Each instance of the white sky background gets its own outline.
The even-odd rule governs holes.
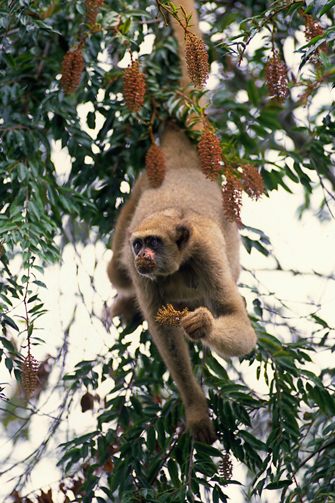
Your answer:
[[[313,275],[313,271],[326,275],[335,274],[335,226],[333,218],[322,224],[311,211],[305,212],[301,220],[297,220],[297,207],[303,203],[302,186],[287,181],[294,194],[289,194],[282,189],[271,192],[270,198],[264,197],[256,204],[245,197],[241,218],[246,225],[260,229],[269,236],[276,256],[284,269],[295,269],[308,273],[303,276],[260,270],[268,269],[274,265],[273,259],[266,258],[253,249],[250,256],[241,246],[241,263],[248,270],[255,271],[260,288],[270,292],[287,301],[292,310],[291,316],[296,316],[296,325],[302,329],[307,325],[303,317],[314,310],[305,303],[311,301],[322,306],[317,314],[328,321],[329,325],[335,327],[335,281],[328,281]],[[48,352],[54,357],[56,348],[62,343],[64,330],[71,321],[74,305],[78,304],[75,322],[70,329],[69,350],[66,366],[68,372],[72,371],[75,364],[84,359],[93,359],[97,353],[104,354],[113,343],[115,335],[114,328],[109,335],[97,318],[90,319],[92,305],[96,314],[102,313],[104,301],[111,303],[112,293],[105,269],[112,254],[101,241],[95,245],[79,246],[77,256],[71,244],[65,248],[62,265],[49,267],[41,278],[47,285],[49,290],[40,292],[48,312],[39,322],[44,331],[37,334],[46,341],[45,345],[34,347],[33,354],[39,360],[43,360]],[[39,419],[34,421],[29,442],[21,440],[14,450],[7,431],[0,427],[0,472],[4,467],[6,456],[11,456],[11,462],[22,460],[47,435],[50,419],[45,414],[54,415],[59,404],[58,397],[54,404],[51,397],[46,404],[42,394],[43,412]],[[56,449],[60,439],[58,435],[50,445],[50,452],[34,470],[32,479],[27,488],[31,490],[43,487],[46,492],[50,485],[55,484],[54,497],[56,502],[57,483],[59,472],[55,465],[59,458],[59,453]],[[76,393],[74,411],[59,428],[63,435],[81,434],[95,429],[98,404],[94,412],[81,413],[79,402],[82,394]],[[69,165],[66,149],[60,150],[57,143],[53,156],[57,172],[61,177],[66,175]],[[0,478],[0,501],[9,493],[13,483],[7,480],[23,471],[23,466]],[[240,488],[232,486],[223,490],[237,503],[244,502]],[[312,207],[317,210],[322,198],[322,190],[317,188],[312,197]],[[244,469],[236,462],[234,468],[234,479],[244,480]],[[98,391],[102,399],[113,386],[108,379]],[[240,279],[241,283],[254,284],[249,271],[242,271]],[[318,105],[331,102],[330,92],[323,90]],[[7,369],[0,365],[0,382],[9,382]],[[253,387],[260,389],[263,383],[254,381],[254,369],[247,376]],[[324,367],[324,357],[321,353],[315,356],[315,362]],[[289,61],[293,69],[300,60],[299,54]],[[16,273],[20,266],[20,260],[15,260],[11,272]],[[248,292],[244,290],[240,292],[247,297],[248,309],[252,312],[252,304],[248,297]],[[57,386],[57,375],[51,374],[50,386]],[[91,290],[89,276],[94,276],[96,293]],[[78,281],[86,303],[78,299]],[[7,394],[15,390],[15,381],[11,379]],[[284,47],[293,54],[289,38]],[[277,501],[276,495],[267,493],[269,501]],[[239,98],[244,102],[246,93],[241,92]],[[92,135],[92,131],[83,124],[88,133]],[[150,52],[150,48],[145,48],[140,52]],[[124,60],[121,66],[127,66],[128,61]],[[248,372],[248,367],[243,365],[243,371]],[[276,336],[276,326],[272,333]],[[251,44],[249,50],[254,50]]]

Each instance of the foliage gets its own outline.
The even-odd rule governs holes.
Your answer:
[[[300,183],[306,196],[301,212],[311,209],[311,197],[320,185],[324,195],[318,214],[328,219],[335,183],[333,167],[335,130],[334,103],[318,108],[318,97],[330,89],[334,80],[334,0],[277,0],[269,8],[267,2],[212,2],[199,5],[205,28],[204,38],[217,84],[207,93],[211,105],[203,111],[198,104],[204,91],[192,91],[187,107],[181,107],[177,42],[162,17],[162,4],[143,0],[65,1],[8,0],[0,5],[0,38],[2,46],[0,65],[0,218],[1,262],[0,307],[2,328],[0,358],[21,386],[21,370],[39,347],[45,352],[37,371],[39,385],[28,402],[18,387],[6,404],[7,386],[1,383],[2,422],[14,445],[28,438],[45,398],[53,393],[56,409],[47,413],[51,423],[41,444],[23,462],[23,473],[16,473],[14,501],[40,501],[127,502],[227,501],[227,493],[238,480],[224,478],[230,457],[242,463],[247,469],[246,501],[275,497],[275,501],[317,503],[335,500],[334,373],[330,358],[335,348],[332,329],[313,304],[305,317],[308,321],[301,332],[287,318],[288,306],[271,292],[265,295],[256,281],[244,286],[253,305],[252,319],[259,336],[257,350],[240,364],[236,361],[226,363],[198,347],[190,347],[195,372],[205,388],[220,442],[213,447],[194,443],[185,430],[183,409],[176,389],[144,325],[136,324],[115,330],[117,338],[92,358],[75,362],[73,371],[67,372],[68,342],[80,303],[87,306],[86,294],[78,288],[78,301],[57,349],[37,336],[47,316],[44,299],[47,287],[42,277],[47,267],[57,263],[71,246],[77,251],[98,239],[109,245],[110,232],[125,199],[125,193],[145,165],[145,157],[162,122],[170,117],[182,126],[187,118],[206,115],[220,141],[226,165],[240,173],[243,166],[260,168],[267,196],[280,187],[289,193]],[[55,490],[41,489],[41,495],[22,496],[26,482],[54,439],[63,444],[57,452],[62,481]],[[123,99],[123,70],[135,55],[145,76],[146,92],[141,110],[130,112]],[[77,397],[87,397],[82,411],[97,408],[99,388],[108,385],[106,396],[86,432],[68,431],[60,425],[67,421]],[[243,243],[249,254],[254,248],[270,260],[276,256],[264,231],[243,226]],[[52,150],[60,144],[70,158],[69,172],[57,173]],[[253,389],[243,373],[249,368],[264,390]],[[89,318],[98,323],[100,332],[106,335],[110,324],[99,320],[93,307]],[[326,354],[321,372],[313,364],[314,354]],[[77,55],[74,88],[71,76],[74,51]],[[153,50],[146,53],[142,43],[154,40]],[[70,79],[61,88],[62,70]],[[280,87],[273,83],[280,67]],[[88,279],[96,291],[93,272]],[[197,141],[199,132],[189,133]],[[282,77],[285,64],[287,80]]]

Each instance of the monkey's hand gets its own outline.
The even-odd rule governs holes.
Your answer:
[[[194,311],[189,313],[183,317],[180,321],[180,326],[185,330],[186,334],[191,340],[195,342],[209,334],[212,330],[214,321],[213,315],[211,313],[208,309],[204,307],[200,307]]]

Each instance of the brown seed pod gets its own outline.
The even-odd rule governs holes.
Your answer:
[[[130,112],[136,112],[140,110],[143,105],[146,85],[145,84],[145,74],[140,71],[140,62],[132,60],[131,64],[128,68],[124,70],[123,75],[123,93],[125,102]]]
[[[288,93],[286,67],[283,61],[282,62],[277,53],[274,53],[272,57],[268,62],[265,69],[266,84],[269,96],[274,103],[279,105],[284,102]]]
[[[85,0],[84,5],[85,3],[86,9],[86,16],[87,22],[91,28],[94,26],[96,22],[96,18],[100,8],[104,1],[105,0]]]
[[[166,171],[166,167],[165,158],[163,151],[156,144],[152,144],[145,157],[145,164],[150,184],[154,188],[160,186],[164,179]]]
[[[202,171],[208,179],[215,180],[218,176],[222,169],[222,153],[219,139],[215,134],[205,129],[202,134],[198,146],[198,150],[201,166]]]
[[[231,460],[229,452],[225,452],[222,456],[219,467],[219,475],[222,479],[227,480],[231,480],[233,473],[233,464]]]
[[[23,359],[22,366],[22,372],[21,376],[22,382],[22,386],[26,394],[29,395],[33,394],[37,386],[38,382],[38,377],[37,379],[38,371],[38,367],[39,365],[36,359],[32,356],[30,351],[24,360]]]
[[[210,67],[208,61],[208,55],[205,44],[202,39],[197,36],[193,34],[187,34],[186,43],[185,55],[188,73],[191,80],[195,87],[200,90],[204,88],[209,73]]]
[[[224,213],[227,219],[232,222],[236,222],[239,227],[243,226],[242,225],[240,214],[242,203],[242,193],[243,187],[241,181],[228,167],[225,172],[226,181],[223,187],[222,198],[223,196],[223,205]]]
[[[76,49],[73,51],[68,51],[65,55],[62,64],[62,72],[61,85],[66,95],[69,95],[75,92],[78,88],[80,83],[83,67],[84,61],[80,50]]]
[[[305,37],[308,42],[314,38],[318,36],[322,36],[325,32],[317,20],[313,20],[312,16],[306,13],[305,18],[306,22],[305,29]],[[327,44],[328,43],[324,42],[313,52],[311,57],[310,62],[316,66],[320,66],[323,64],[319,58],[319,51],[327,52]]]
[[[183,311],[179,311],[175,310],[171,304],[167,304],[167,306],[162,306],[158,311],[156,316],[155,321],[161,324],[165,324],[173,326],[179,326],[181,318],[185,316],[188,312],[188,310],[186,307]]]
[[[258,200],[264,192],[264,183],[261,175],[255,167],[254,165],[248,164],[243,166],[242,167],[243,171],[242,180],[243,188],[247,195],[252,199]]]

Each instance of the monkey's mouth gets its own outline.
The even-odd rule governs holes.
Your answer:
[[[141,274],[147,274],[153,272],[156,268],[156,261],[148,257],[143,257],[136,259],[135,264],[137,271]]]

